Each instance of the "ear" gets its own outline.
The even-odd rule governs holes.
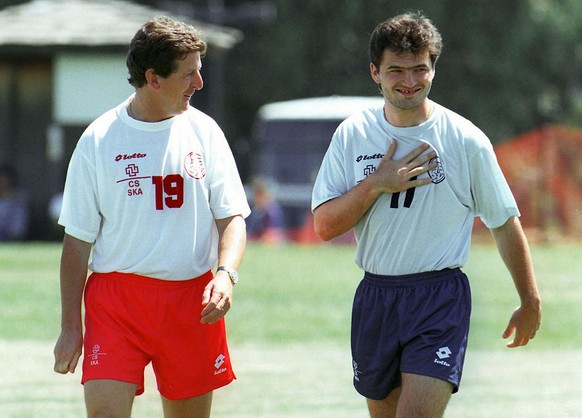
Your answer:
[[[370,63],[370,73],[372,78],[376,84],[381,84],[380,78],[378,72],[378,68],[372,63]]]
[[[148,85],[150,85],[150,87],[154,89],[158,89],[160,87],[159,78],[160,78],[158,74],[152,69],[148,69],[145,73],[145,77]]]

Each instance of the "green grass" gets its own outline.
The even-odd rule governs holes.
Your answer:
[[[543,302],[543,315],[542,326],[530,348],[579,348],[582,344],[582,334],[575,332],[582,314],[582,257],[582,244],[562,244],[560,245],[532,245],[532,255],[536,277]],[[497,252],[496,247],[492,245],[474,245],[470,259],[465,269],[470,279],[473,293],[473,305],[471,346],[481,348],[496,347],[513,309],[519,305],[519,300],[513,283]]]
[[[254,343],[333,342],[344,343],[348,339],[352,297],[361,275],[353,260],[354,250],[352,246],[304,246],[288,245],[273,247],[252,243],[248,247],[240,272],[241,280],[236,288],[233,308],[228,316],[229,336],[234,343]],[[58,277],[60,254],[60,243],[0,244],[0,340],[53,340],[58,335],[60,306]],[[582,244],[565,244],[552,246],[537,245],[532,247],[535,269],[544,304],[544,324],[535,341],[535,347],[579,347],[582,343],[582,334],[573,332],[582,313],[582,257]],[[500,337],[513,310],[518,304],[517,293],[494,245],[474,244],[469,262],[465,269],[470,279],[473,291],[472,347],[492,347],[503,346]]]
[[[341,246],[297,246],[291,245],[276,247],[253,244],[248,247],[240,272],[241,280],[235,290],[235,298],[232,312],[229,316],[229,333],[234,341],[258,340],[263,342],[324,341],[343,339],[348,335],[350,310],[353,293],[361,274],[353,262],[353,248]]]
[[[40,340],[55,339],[59,332],[60,316],[59,276],[60,244],[32,243],[24,244],[0,244],[0,324],[0,339]]]
[[[241,280],[236,288],[233,308],[228,315],[229,338],[238,381],[215,393],[214,416],[238,418],[280,417],[285,418],[362,418],[368,415],[364,400],[352,389],[349,349],[350,310],[353,293],[362,275],[353,263],[354,249],[349,246],[292,246],[270,247],[250,244],[240,272]],[[582,334],[576,332],[582,312],[582,274],[581,243],[533,247],[534,262],[544,303],[544,323],[534,342],[526,348],[508,350],[500,336],[518,299],[509,275],[492,245],[475,244],[466,271],[472,283],[474,304],[470,347],[467,358],[462,390],[452,398],[445,417],[476,418],[523,416],[534,418],[577,417],[582,407],[578,391],[582,374],[575,365],[582,361]],[[60,244],[0,244],[0,353],[7,367],[0,369],[0,381],[11,383],[0,387],[0,416],[8,418],[51,417],[72,418],[85,415],[79,370],[75,375],[61,376],[52,372],[52,348],[59,331],[59,289],[58,280]],[[162,411],[151,369],[146,376],[146,393],[135,401],[134,415],[143,418],[161,417]]]

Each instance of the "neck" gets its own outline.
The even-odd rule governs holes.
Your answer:
[[[139,121],[148,122],[159,122],[170,118],[174,115],[166,115],[156,110],[155,106],[150,105],[152,102],[146,98],[142,97],[137,92],[129,102],[127,106],[127,112],[130,117]]]
[[[406,109],[398,108],[386,101],[384,107],[384,116],[387,122],[396,127],[410,127],[419,125],[428,120],[431,116],[434,110],[434,103],[426,99],[421,105],[411,109]]]

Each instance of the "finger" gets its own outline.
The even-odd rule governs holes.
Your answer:
[[[386,159],[391,160],[394,155],[396,151],[397,145],[396,140],[392,139],[390,143],[389,147],[384,157],[384,159]]]
[[[200,322],[204,324],[209,323],[215,314],[215,311],[216,307],[214,303],[210,303],[205,306],[205,307],[201,312],[201,318]]]
[[[412,177],[420,175],[429,171],[436,168],[438,166],[437,161],[429,162],[436,157],[436,152],[432,152],[419,157],[418,157],[404,166],[405,170],[408,170],[408,176]]]
[[[216,308],[201,317],[201,323],[204,324],[212,324],[218,321],[225,316],[228,310],[229,309],[222,309]]]
[[[510,348],[514,348],[523,345],[523,336],[519,335],[521,334],[516,333],[512,341],[506,344],[507,347]]]
[[[72,363],[74,362],[70,362],[67,360],[58,360],[55,362],[54,371],[57,373],[62,374],[66,374],[69,372],[73,373],[77,365]]]
[[[429,144],[424,143],[419,146],[415,148],[404,157],[401,160],[402,162],[409,163],[413,161],[420,155],[426,151],[430,146]],[[433,155],[432,157],[428,158],[425,162],[429,160],[431,158],[435,156]],[[425,155],[425,157],[423,159],[427,157]]]
[[[524,332],[521,328],[517,327],[512,327],[515,331],[515,336],[512,342],[508,343],[507,346],[509,348],[513,348],[527,345],[529,341],[530,337],[531,334]]]
[[[222,295],[216,292],[213,292],[209,298],[208,302],[207,303],[201,312],[202,319],[204,319],[212,315],[216,309],[220,309],[221,296]]]
[[[209,283],[205,288],[203,292],[202,299],[202,304],[203,306],[207,306],[211,299],[212,294],[213,290],[213,284],[211,283]]]
[[[69,362],[63,357],[65,357],[61,352],[57,343],[57,345],[54,349],[53,353],[55,360],[53,369],[56,373],[65,374],[67,373],[69,366]]]
[[[213,324],[220,320],[223,315],[219,312],[215,311],[202,318],[201,323],[204,324]]]
[[[422,179],[410,180],[403,186],[403,190],[405,190],[426,185],[432,182],[431,178],[424,178]]]
[[[206,315],[202,316],[201,323],[206,324],[212,324],[218,321],[223,318],[226,314],[228,310],[229,309],[220,309],[216,308],[210,312]]]
[[[510,322],[504,331],[502,335],[502,338],[505,339],[509,338],[513,333],[515,329],[515,326]]]
[[[206,323],[210,324],[215,322],[219,320],[226,315],[229,310],[231,305],[230,300],[225,294],[220,294],[219,300],[213,300],[203,309],[202,314],[201,323]]]
[[[204,306],[204,307],[201,312],[202,317],[203,316],[207,315],[215,309],[216,309],[216,303],[211,300]]]
[[[68,370],[71,373],[75,373],[76,368],[81,355],[81,352],[77,352],[69,365]]]
[[[437,158],[437,153],[434,151],[428,153],[423,155],[417,159],[419,164],[419,165],[423,165],[429,162],[435,158],[436,156]],[[427,165],[428,168],[430,165],[430,169],[436,168],[438,165],[436,161]]]
[[[428,172],[429,171],[437,167],[437,163],[433,163],[426,165],[422,165],[415,168],[413,168],[407,173],[407,177],[410,178],[416,177]]]
[[[69,364],[66,362],[55,362],[54,369],[55,372],[61,374],[65,374],[68,372],[69,368]]]
[[[507,347],[510,348],[515,348],[527,345],[529,341],[529,338],[521,336],[517,336],[516,334],[516,336],[512,342],[507,344]]]

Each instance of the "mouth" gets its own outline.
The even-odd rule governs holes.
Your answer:
[[[394,89],[400,94],[408,97],[416,95],[421,89],[420,87],[410,88],[405,88],[402,87]]]

